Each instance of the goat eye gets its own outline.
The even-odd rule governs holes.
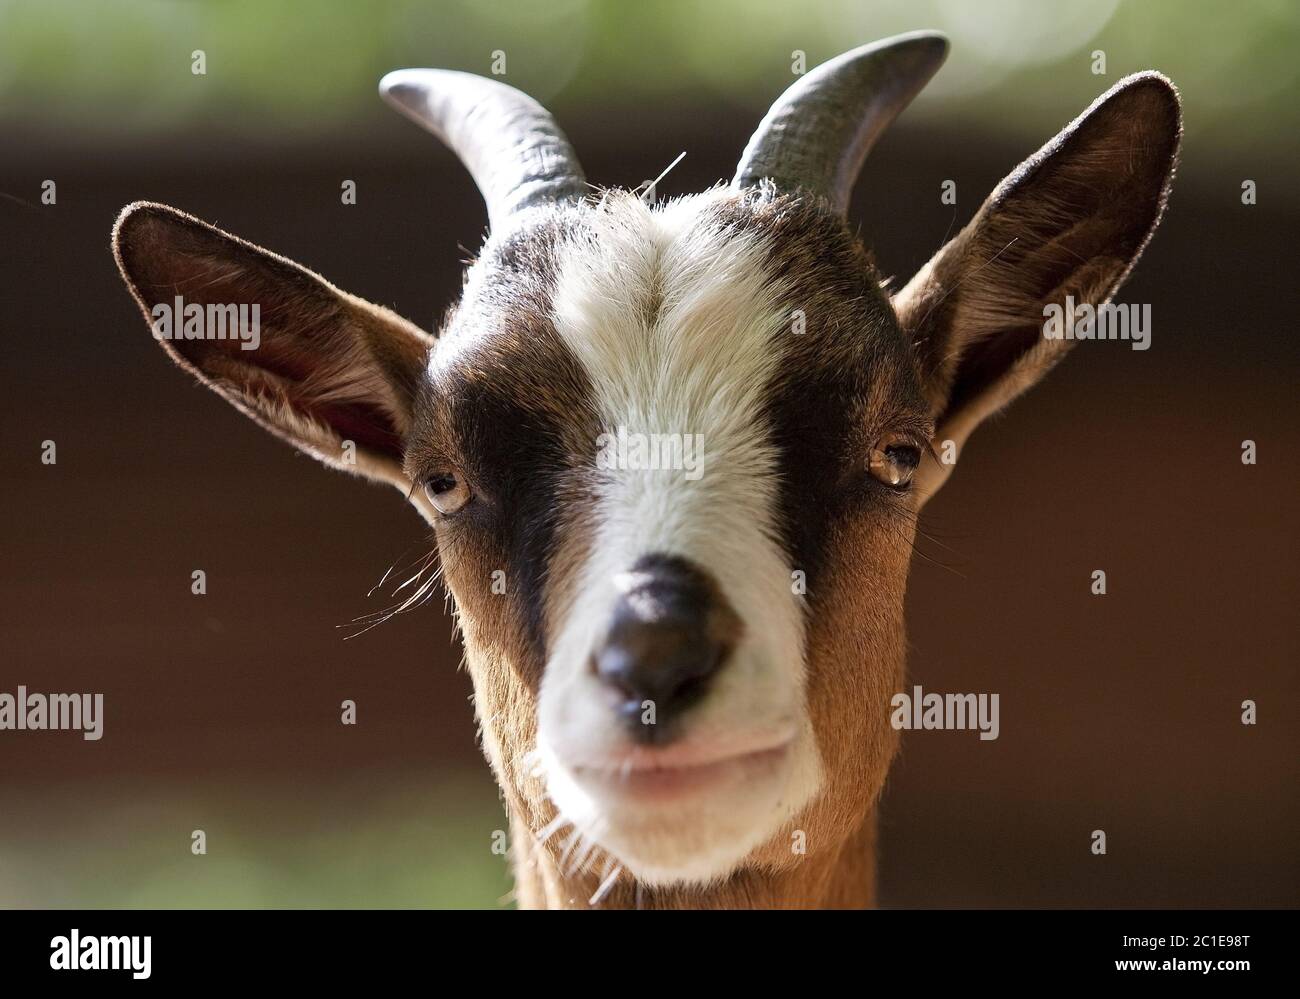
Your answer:
[[[459,511],[471,499],[471,492],[468,485],[462,477],[453,472],[448,471],[438,473],[427,478],[424,483],[424,491],[432,505],[442,514],[449,515]]]
[[[908,438],[895,434],[885,434],[870,451],[868,465],[871,474],[882,483],[899,491],[908,487],[921,460],[921,449]]]

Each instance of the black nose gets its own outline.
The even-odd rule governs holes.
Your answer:
[[[615,708],[634,738],[644,743],[668,740],[682,714],[701,699],[738,640],[742,625],[710,576],[681,557],[649,556],[642,558],[621,580],[623,586],[606,639],[593,657],[593,670],[610,688],[615,699]]]

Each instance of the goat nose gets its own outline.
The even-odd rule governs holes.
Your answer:
[[[674,556],[646,556],[619,578],[620,593],[606,638],[591,660],[595,674],[615,693],[615,709],[636,740],[648,743],[669,739],[681,715],[703,697],[716,673],[728,658],[740,635],[740,621],[709,575],[685,560]]]

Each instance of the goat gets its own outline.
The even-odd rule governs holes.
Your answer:
[[[943,36],[919,31],[855,49],[802,76],[776,101],[749,141],[730,184],[653,205],[634,191],[591,189],[566,138],[540,104],[500,82],[458,72],[412,68],[385,76],[381,94],[458,154],[485,198],[491,228],[437,339],[388,310],[340,291],[307,269],[162,204],[130,204],[113,229],[114,258],[148,322],[171,302],[260,304],[260,342],[185,334],[158,338],[173,360],[269,431],[332,467],[398,486],[430,524],[463,639],[485,751],[508,810],[517,899],[523,907],[844,907],[874,904],[876,803],[899,741],[888,706],[904,682],[904,594],[918,511],[945,479],[971,431],[1046,374],[1075,340],[1043,336],[1044,307],[1109,302],[1145,247],[1164,210],[1182,135],[1179,96],[1167,78],[1151,71],[1124,78],[996,187],[971,222],[892,296],[846,219],[851,190],[871,146],[937,70],[948,52]],[[704,443],[699,476],[634,461],[624,443],[613,460],[596,460],[603,442],[687,437]]]

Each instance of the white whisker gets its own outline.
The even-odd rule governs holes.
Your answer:
[[[590,898],[588,904],[596,907],[612,889],[622,872],[622,867],[616,864],[612,858],[606,863],[606,870],[612,865],[613,868]]]

